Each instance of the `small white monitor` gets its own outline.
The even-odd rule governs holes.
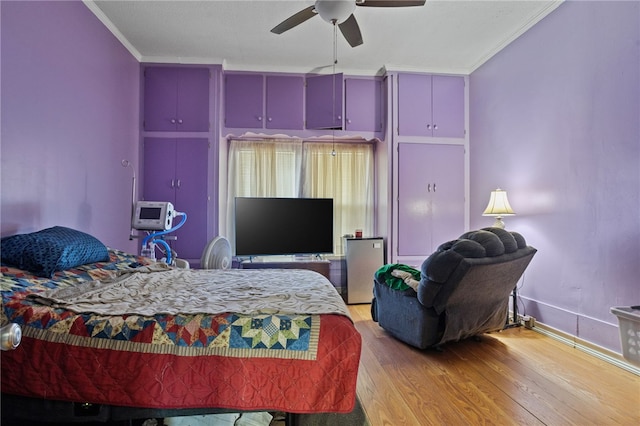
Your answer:
[[[132,219],[132,228],[140,230],[150,230],[161,231],[171,229],[174,215],[174,206],[169,202],[141,201],[137,201],[135,207],[134,215]]]

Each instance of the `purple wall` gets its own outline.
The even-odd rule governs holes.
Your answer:
[[[620,352],[617,318],[610,313],[610,307],[640,304],[640,2],[577,2],[565,3],[470,76],[470,128],[471,228],[490,225],[493,219],[480,216],[494,187],[506,189],[517,216],[504,218],[508,229],[521,232],[539,251],[521,282],[521,308],[541,322],[601,346]]]
[[[67,226],[90,233],[111,247],[132,251],[136,244],[129,241],[132,169],[121,167],[122,158],[138,165],[139,77],[139,65],[135,59],[81,1],[53,2],[17,2],[1,1],[1,93],[2,99],[1,122],[1,236],[37,230],[54,225]]]

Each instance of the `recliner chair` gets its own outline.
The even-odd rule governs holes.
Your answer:
[[[397,291],[388,284],[388,274],[376,273],[374,279],[374,298],[372,302],[372,317],[379,325],[396,338],[418,348],[438,347],[444,343],[459,340],[504,328],[507,319],[510,295],[536,252],[535,248],[528,246],[522,235],[494,227],[465,233],[458,239],[444,243],[422,263],[417,291],[412,288]]]

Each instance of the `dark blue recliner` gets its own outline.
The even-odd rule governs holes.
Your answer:
[[[467,232],[458,239],[444,243],[424,261],[421,267],[420,282],[417,289],[396,290],[390,287],[381,273],[374,276],[374,298],[372,304],[372,317],[382,328],[398,339],[418,348],[437,347],[445,342],[455,341],[504,328],[508,313],[510,295],[536,252],[535,248],[527,245],[523,236],[515,232],[509,232],[499,228],[485,228],[481,230]]]

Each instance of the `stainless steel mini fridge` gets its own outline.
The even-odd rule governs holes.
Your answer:
[[[347,295],[346,300],[348,304],[371,303],[373,296],[373,285],[374,275],[377,270],[384,265],[384,242],[382,238],[345,238],[346,269],[347,271]]]

